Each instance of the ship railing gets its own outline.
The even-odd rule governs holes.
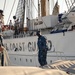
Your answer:
[[[30,36],[34,36],[33,35],[25,34],[19,34],[21,35],[17,35],[7,36],[3,36],[4,39],[8,39],[15,38],[21,38]]]

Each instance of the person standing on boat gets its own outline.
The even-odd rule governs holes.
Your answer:
[[[27,18],[27,27],[29,31],[30,29],[30,20],[27,16],[26,20]]]
[[[0,43],[3,47],[3,38],[1,33],[0,36]]]
[[[0,36],[0,54],[1,66],[5,65],[4,64],[4,58],[3,49],[4,51],[3,44],[3,38],[1,33]]]
[[[9,24],[9,28],[11,31],[12,25],[13,27],[12,20],[10,20]]]
[[[19,33],[19,20],[18,18],[15,22],[14,26],[15,28],[15,35],[18,35]]]
[[[35,34],[38,36],[38,40],[37,43],[39,51],[38,52],[38,60],[40,64],[40,66],[48,65],[47,64],[47,60],[46,62],[48,48],[47,45],[46,38],[40,34],[40,31],[39,31]]]
[[[3,10],[0,10],[0,32],[2,32],[2,27],[4,24],[4,16],[3,18],[4,14],[3,16]]]
[[[4,48],[0,42],[0,54],[1,66],[4,66],[4,56],[3,52]]]

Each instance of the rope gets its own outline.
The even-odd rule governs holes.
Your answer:
[[[31,11],[30,10],[30,14],[33,19],[33,17]],[[28,10],[29,8],[29,6],[28,6],[26,1],[25,0]]]
[[[38,10],[35,5],[33,1],[31,0],[31,1],[37,12],[38,14]],[[46,27],[47,29],[47,26],[43,20],[42,17],[41,19]],[[28,8],[30,7],[28,6],[27,6]],[[31,16],[33,19],[32,15]],[[27,5],[27,2],[26,3]],[[31,13],[31,12],[30,11],[30,13]]]
[[[4,4],[3,11],[5,10],[6,0],[5,0]]]
[[[67,0],[65,0],[68,10],[69,10],[69,8]]]
[[[32,0],[31,1],[33,4],[38,14],[38,11]],[[42,18],[41,19],[46,27],[47,29],[47,26],[45,22],[44,22]]]
[[[14,0],[12,8],[10,12],[10,14],[8,18],[7,23],[8,24],[10,17],[14,7],[16,0]]]
[[[67,1],[68,3],[69,9],[70,7],[70,1],[69,0]]]
[[[68,12],[65,17],[69,15],[70,12],[68,8]],[[75,2],[74,1],[70,7],[71,9],[72,7],[73,6]]]
[[[0,60],[1,62],[1,64],[0,65],[5,66],[11,65],[10,60],[8,54],[6,50],[2,45],[1,48],[3,51],[3,53],[0,52],[1,57],[0,55],[1,59]]]
[[[27,5],[27,8],[29,9],[29,6]],[[26,4],[28,3],[25,0]],[[33,19],[32,14],[31,14],[31,16]],[[31,12],[30,12],[31,13]]]

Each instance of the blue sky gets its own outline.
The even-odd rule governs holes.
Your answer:
[[[6,3],[4,11],[4,20],[5,24],[7,24],[10,13],[14,0],[6,0]],[[63,0],[59,0],[59,4],[61,5],[60,10],[60,12],[63,12],[67,9],[65,4],[65,0],[61,1]],[[13,10],[11,14],[10,20],[11,18],[13,21],[13,17],[15,14],[17,6],[19,0],[15,0],[15,2]],[[4,5],[5,0],[0,0],[0,9],[2,9],[3,11]],[[62,8],[62,9],[61,10],[61,8]]]

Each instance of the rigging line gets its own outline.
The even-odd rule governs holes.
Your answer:
[[[19,2],[18,0],[17,10],[16,8],[15,17],[18,9],[19,3]]]
[[[67,0],[65,0],[67,7],[68,11],[69,9],[69,8]]]
[[[29,8],[29,6],[28,6],[26,1],[25,0],[28,10]],[[30,12],[32,19],[33,17],[31,11]]]
[[[73,3],[72,0],[71,1],[71,5]]]
[[[31,10],[30,12],[31,18],[33,18]],[[25,2],[26,4],[28,9],[29,9],[29,5],[28,7],[26,0]]]
[[[31,16],[32,19],[33,17],[31,11],[29,11]],[[29,6],[28,6],[26,1],[25,0],[28,10],[29,8]],[[36,27],[37,29],[39,28],[37,27]],[[36,9],[37,9],[37,8],[36,7]]]
[[[5,0],[3,10],[4,13],[6,2],[6,0]]]
[[[38,14],[38,11],[35,5],[34,4],[35,3],[31,0],[32,4],[33,2],[33,5],[35,8]]]
[[[45,22],[43,20],[41,16],[41,19],[46,27],[47,29],[47,26]],[[38,11],[32,0],[31,1],[33,4],[38,14]]]
[[[11,11],[10,12],[7,22],[7,24],[8,24],[10,17],[14,7],[16,0],[14,0]]]
[[[68,3],[70,9],[70,1],[68,0]]]
[[[73,8],[71,7],[75,5],[74,4],[75,2],[74,2],[71,0],[71,4],[70,8]]]
[[[68,12],[65,17],[69,15],[70,11],[68,8]],[[72,4],[73,6],[75,2],[73,2]],[[71,8],[71,7],[70,6],[70,8]]]

